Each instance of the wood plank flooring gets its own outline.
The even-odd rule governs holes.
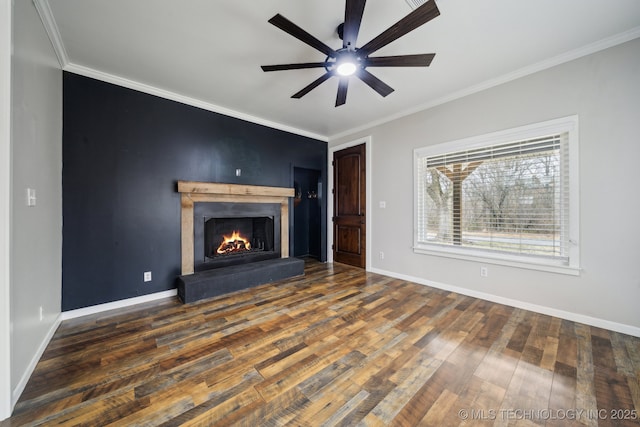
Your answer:
[[[341,265],[308,261],[304,276],[184,306],[173,298],[63,322],[43,355],[11,417],[1,425],[146,426],[198,426],[221,425],[262,426],[384,426],[538,425],[559,426],[640,426],[640,339],[630,336],[414,284]]]

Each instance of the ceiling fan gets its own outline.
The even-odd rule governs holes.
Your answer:
[[[355,47],[363,15],[366,0],[346,0],[344,23],[337,28],[338,34],[343,41],[342,48],[334,50],[280,14],[276,14],[268,22],[317,50],[327,55],[326,61],[275,65],[267,65],[261,67],[264,72],[287,70],[313,68],[324,68],[327,72],[291,97],[299,99],[328,79],[335,76],[340,77],[335,106],[344,105],[346,101],[349,78],[353,74],[382,96],[385,97],[395,90],[367,71],[367,67],[428,67],[436,54],[424,54],[370,57],[374,52],[438,16],[440,13],[434,0],[429,0],[360,48]]]

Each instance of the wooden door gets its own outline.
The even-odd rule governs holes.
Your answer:
[[[363,268],[366,266],[366,179],[365,144],[334,152],[333,160],[334,174],[334,198],[333,231],[334,240],[333,249],[334,261]]]

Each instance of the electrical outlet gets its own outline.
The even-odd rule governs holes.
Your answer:
[[[43,308],[41,305],[39,308],[39,320],[42,321],[43,321]]]
[[[381,260],[384,259],[385,254],[383,253],[385,252],[381,251],[379,253],[379,257]]]
[[[483,277],[488,277],[488,268],[485,266],[481,266],[480,271],[480,276]]]
[[[146,271],[148,272],[144,272],[143,277],[144,282],[148,282],[152,281],[152,272],[150,271]]]

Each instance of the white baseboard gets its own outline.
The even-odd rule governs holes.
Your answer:
[[[442,283],[430,281],[425,279],[399,273],[374,268],[369,270],[374,273],[380,274],[448,291],[522,309],[593,326],[637,337],[640,337],[640,328],[607,320],[543,306],[512,299]]]
[[[51,326],[31,360],[12,393],[11,406],[11,411],[12,411],[25,388],[36,366],[54,335],[61,322],[61,315],[57,315],[56,318]]]
[[[490,294],[432,281],[417,277],[374,268],[367,271],[412,282],[493,302],[527,310],[585,324],[626,334],[640,338],[640,328],[576,313],[569,312]],[[160,292],[109,303],[63,312],[56,318],[12,393],[11,408],[13,408],[24,390],[31,375],[58,327],[62,321],[79,317],[165,298],[177,296],[177,289]]]
[[[14,390],[12,390],[11,411],[12,411],[25,388],[37,364],[41,358],[46,348],[53,337],[57,329],[62,321],[79,317],[134,305],[142,303],[175,296],[177,295],[177,289],[165,291],[156,293],[114,302],[102,304],[70,311],[60,313],[57,317],[41,343]]]
[[[115,309],[127,307],[138,304],[153,301],[160,299],[172,297],[177,295],[177,289],[173,289],[165,291],[117,301],[92,306],[73,310],[67,311],[61,313],[61,320],[66,320],[103,312]]]

